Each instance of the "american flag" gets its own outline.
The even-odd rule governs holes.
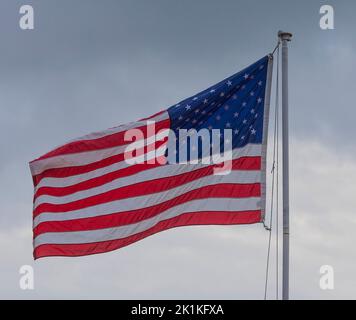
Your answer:
[[[108,252],[128,245],[158,232],[179,226],[216,224],[220,225],[257,223],[263,221],[265,202],[265,170],[272,56],[268,55],[243,70],[199,93],[171,107],[148,118],[84,136],[69,142],[30,162],[34,185],[33,232],[34,258],[49,256],[80,256]],[[190,129],[215,131],[220,129],[218,154],[224,153],[224,144],[227,140],[226,132],[230,132],[232,150],[231,155],[231,171],[226,174],[214,174],[214,170],[219,164],[196,162],[179,163],[183,136],[178,134]],[[139,140],[128,142],[126,134],[139,129],[143,136]],[[188,147],[188,160],[192,159],[190,152],[197,146],[198,152],[194,154],[201,161],[204,156],[200,145]],[[131,155],[136,162],[126,162],[128,146],[133,143],[137,147]],[[209,140],[209,150],[213,150],[213,140]],[[174,153],[168,152],[174,147]]]

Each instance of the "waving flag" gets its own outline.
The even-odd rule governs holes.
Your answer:
[[[220,224],[247,224],[261,222],[264,216],[265,196],[265,169],[272,56],[266,56],[247,68],[209,88],[151,117],[72,140],[31,162],[30,167],[34,184],[33,230],[34,240],[34,257],[55,256],[79,256],[107,252],[125,246],[161,231],[178,226]],[[219,170],[225,163],[210,163],[202,161],[210,154],[221,156],[225,151],[226,145],[231,147],[228,169]],[[203,150],[203,137],[193,143],[189,138],[192,128],[198,132],[220,132],[217,140],[209,136],[205,139],[208,149]]]

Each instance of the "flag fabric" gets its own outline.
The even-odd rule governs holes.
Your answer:
[[[268,116],[272,66],[272,56],[268,55],[238,73],[171,107],[148,118],[84,136],[66,143],[29,163],[34,183],[33,232],[34,258],[49,256],[80,256],[108,252],[128,245],[161,231],[179,226],[249,224],[263,221],[265,204],[265,178]],[[220,130],[221,144],[215,153],[221,155],[224,143],[229,140],[232,149],[229,173],[213,173],[222,165],[213,163],[177,161],[182,153],[181,145],[170,153],[170,148],[176,147],[183,139],[180,133],[192,129],[213,131]],[[199,148],[201,140],[195,157],[199,160],[206,158]],[[213,150],[213,140],[209,138],[209,151]],[[188,152],[187,160],[192,160],[192,155]],[[137,139],[128,139],[133,133]],[[190,142],[190,152],[195,148]],[[131,157],[125,158],[130,151]]]

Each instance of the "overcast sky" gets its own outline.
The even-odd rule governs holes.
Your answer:
[[[328,1],[335,9],[335,30],[321,30],[319,26],[319,8],[325,1],[261,0],[146,0],[108,1],[1,0],[0,5],[0,198],[0,298],[117,298],[121,299],[160,298],[226,299],[263,298],[268,234],[260,224],[249,226],[212,226],[179,228],[160,233],[117,251],[82,258],[45,258],[34,262],[32,256],[32,204],[33,188],[28,162],[69,139],[153,114],[231,75],[270,52],[275,46],[279,28],[294,33],[290,47],[290,142],[291,244],[290,296],[296,299],[356,298],[356,253],[354,247],[356,239],[356,171],[355,124],[356,58],[355,23],[356,3],[352,0]],[[35,273],[35,291],[24,291],[19,288],[19,268],[26,264],[33,265]],[[35,29],[24,31],[19,28],[19,7],[24,4],[34,5]],[[335,290],[324,291],[319,288],[319,267],[331,264],[335,273]],[[274,298],[274,271],[272,267],[269,297]]]

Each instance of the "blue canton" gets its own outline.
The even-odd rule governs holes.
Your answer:
[[[265,94],[267,78],[268,56],[265,57],[241,71],[197,94],[167,109],[171,120],[171,129],[175,132],[177,139],[177,145],[179,142],[179,129],[185,129],[187,130],[194,129],[198,131],[201,129],[221,129],[221,152],[223,152],[224,142],[224,138],[223,129],[232,129],[232,148],[239,148],[251,143],[254,144],[261,144],[263,137],[263,127]]]

